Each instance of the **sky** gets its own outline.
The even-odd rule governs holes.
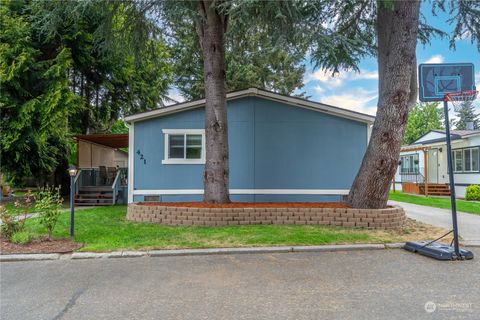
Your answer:
[[[304,77],[304,87],[298,91],[306,93],[310,100],[374,115],[376,111],[376,107],[378,96],[378,70],[376,58],[366,58],[361,61],[359,65],[360,72],[348,71],[342,71],[334,76],[322,70],[314,70],[311,62],[307,59],[305,60],[306,70]],[[471,44],[470,39],[461,40],[456,42],[456,50],[449,49],[449,39],[432,38],[430,44],[425,46],[418,44],[417,49],[417,63],[443,63],[466,62],[474,63],[477,87],[480,87],[480,55],[475,43]],[[438,13],[434,17],[431,12],[431,6],[428,2],[424,2],[421,10],[426,19],[427,23],[447,32],[451,32],[453,28],[445,22],[449,17],[447,13]],[[171,95],[174,100],[183,101],[176,90],[172,90]],[[477,113],[480,113],[480,99],[475,102]]]

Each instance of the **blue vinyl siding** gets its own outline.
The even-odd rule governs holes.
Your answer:
[[[230,189],[349,189],[359,167],[367,145],[367,124],[339,117],[257,97],[250,97],[228,101],[230,165]],[[199,164],[161,164],[164,157],[164,137],[161,129],[200,129],[204,127],[204,108],[198,108],[162,117],[136,122],[134,126],[134,188],[138,190],[173,189],[203,189],[203,165]],[[342,197],[336,196],[294,195],[232,195],[232,199],[238,201],[337,201]],[[202,195],[163,195],[161,201],[183,201],[202,200]],[[143,197],[137,194],[133,201],[142,201]],[[146,163],[141,160],[137,150],[144,155]]]

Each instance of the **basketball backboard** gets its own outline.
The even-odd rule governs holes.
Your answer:
[[[447,93],[469,90],[476,90],[475,83],[474,65],[471,63],[445,63],[441,64],[419,64],[419,100],[423,102],[436,101],[442,101]]]

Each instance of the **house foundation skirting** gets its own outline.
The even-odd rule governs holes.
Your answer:
[[[269,224],[327,225],[349,227],[381,229],[396,229],[402,227],[406,219],[404,210],[397,206],[381,209],[323,208],[263,208],[259,207],[249,208],[199,208],[153,205],[132,204],[128,204],[127,219],[136,222],[147,222],[173,226],[183,226],[188,225],[207,226],[248,225]]]

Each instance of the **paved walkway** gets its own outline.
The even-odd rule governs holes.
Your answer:
[[[480,248],[472,248],[477,258],[467,261],[438,261],[399,249],[346,252],[251,254],[79,260],[12,262],[1,263],[0,318],[4,320],[55,319],[143,319],[167,320],[174,319],[259,319],[263,320],[292,319],[340,319],[344,320],[375,319],[415,320],[430,319],[478,319],[480,311]]]
[[[394,204],[403,207],[406,212],[407,216],[416,220],[436,226],[442,227],[448,230],[452,230],[452,220],[451,211],[447,209],[443,209],[425,206],[402,202],[393,201],[389,201],[390,204]],[[480,245],[480,215],[458,212],[457,212],[459,233],[464,240],[464,244],[476,245]]]

